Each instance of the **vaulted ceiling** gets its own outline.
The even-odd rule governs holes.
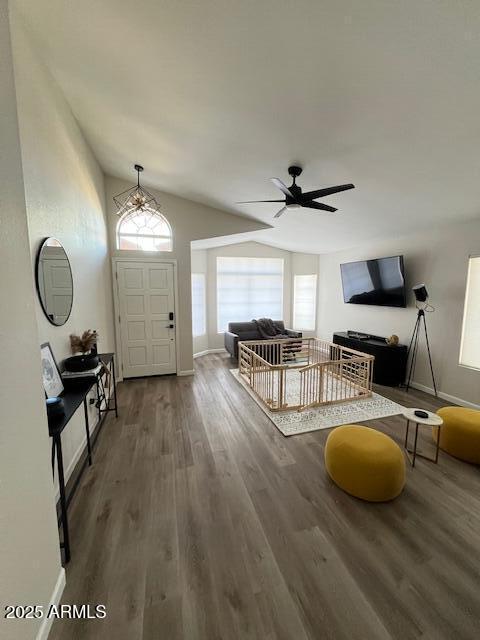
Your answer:
[[[17,0],[16,4],[29,25],[47,63],[62,88],[103,169],[114,176],[134,179],[133,162],[145,165],[144,182],[159,189],[232,212],[251,216],[273,225],[273,229],[256,232],[253,237],[291,250],[325,252],[356,245],[370,239],[480,216],[480,3],[445,0],[243,0],[81,0]],[[299,182],[305,190],[353,181],[357,189],[324,199],[340,209],[334,214],[305,210],[290,211],[278,220],[272,219],[278,205],[236,205],[236,201],[281,197],[267,178],[275,175],[288,183],[287,166],[298,162],[305,168]]]

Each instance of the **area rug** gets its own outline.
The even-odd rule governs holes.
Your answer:
[[[272,412],[263,404],[240,375],[238,369],[233,369],[229,371],[239,383],[259,406],[283,435],[288,436],[300,434],[318,430],[327,429],[340,425],[367,421],[402,414],[406,408],[374,392],[371,397],[335,404],[325,405],[300,412],[294,410],[292,411]]]

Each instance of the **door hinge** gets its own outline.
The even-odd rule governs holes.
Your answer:
[[[121,317],[119,314],[118,319],[119,323],[121,323]]]

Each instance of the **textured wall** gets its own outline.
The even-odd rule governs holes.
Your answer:
[[[0,0],[0,84],[2,92],[0,107],[0,350],[2,356],[2,369],[0,375],[0,601],[2,608],[0,619],[0,637],[4,640],[29,640],[35,637],[41,624],[39,620],[5,620],[3,607],[8,604],[36,604],[47,606],[61,572],[50,461],[50,446],[41,380],[37,330],[34,311],[35,303],[18,131],[6,0]]]
[[[69,335],[90,328],[96,328],[100,334],[99,348],[105,351],[114,350],[114,334],[112,310],[111,270],[104,208],[104,183],[102,171],[87,144],[57,84],[40,60],[31,37],[19,17],[15,14],[13,37],[13,45],[23,166],[32,265],[41,242],[46,236],[54,236],[62,242],[71,263],[74,292],[72,312],[66,324],[61,327],[52,326],[45,316],[38,300],[34,303],[40,343],[48,340],[58,361],[70,355]],[[85,436],[83,411],[80,407],[64,435],[64,461],[68,476],[83,447]],[[95,424],[96,412],[91,406],[91,424]]]

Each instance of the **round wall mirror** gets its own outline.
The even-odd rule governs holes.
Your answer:
[[[44,313],[50,322],[58,327],[64,324],[70,316],[73,300],[73,282],[70,264],[66,253],[61,243],[56,238],[46,238],[42,243],[38,252],[36,264],[36,283],[38,293]]]

